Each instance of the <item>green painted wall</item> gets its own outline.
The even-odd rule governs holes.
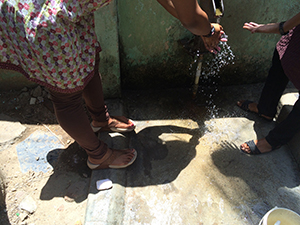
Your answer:
[[[290,18],[300,11],[300,5],[298,0],[276,0],[268,1],[262,0],[250,1],[242,0],[231,2],[225,0],[225,15],[221,22],[229,37],[228,43],[231,47],[236,57],[235,64],[225,69],[222,78],[224,83],[228,84],[235,83],[256,82],[265,79],[269,68],[271,64],[271,60],[276,42],[280,39],[280,35],[272,34],[251,34],[249,31],[242,29],[244,22],[249,22],[266,23],[283,21]]]
[[[191,34],[183,28],[179,22],[171,16],[154,0],[137,0],[133,1],[127,0],[118,1],[121,62],[122,87],[131,89],[160,88],[189,85],[193,82],[194,77],[194,66],[191,71],[189,69],[193,60],[183,51],[181,46],[177,41],[185,37],[191,37]],[[299,12],[300,6],[299,1],[293,0],[254,1],[238,0],[224,1],[225,16],[220,20],[222,25],[229,38],[228,44],[235,56],[234,64],[230,64],[222,68],[219,73],[220,77],[219,83],[225,85],[256,82],[264,80],[267,74],[275,44],[281,36],[273,34],[252,34],[242,28],[244,22],[254,21],[259,23],[276,22],[285,20]],[[209,1],[202,0],[200,3],[203,8],[209,12],[209,17],[213,18],[211,15],[212,10]],[[205,56],[204,61],[212,60],[212,56]]]
[[[112,1],[109,5],[95,12],[95,19],[96,33],[99,41],[102,48],[102,52],[100,54],[100,67],[99,69],[102,77],[103,85],[103,91],[106,97],[111,98],[120,97],[121,93],[121,88],[119,54],[118,30],[117,19],[117,10],[116,1]]]
[[[103,50],[101,54],[101,65],[100,70],[103,79],[104,93],[107,98],[117,97],[121,96],[121,88],[133,89],[164,88],[190,86],[193,82],[195,71],[194,59],[188,54],[178,42],[184,38],[190,39],[194,36],[182,26],[180,22],[167,13],[155,0],[115,0],[109,5],[97,11],[95,15],[96,23],[96,31]],[[220,83],[224,85],[258,82],[264,80],[270,65],[275,44],[281,36],[273,34],[254,34],[242,29],[243,23],[251,21],[262,23],[286,20],[300,11],[299,1],[293,0],[275,0],[271,1],[259,0],[248,1],[244,0],[224,0],[225,16],[220,20],[229,39],[228,43],[235,57],[234,64],[229,64],[220,70]],[[33,85],[28,82],[18,73],[7,71],[0,71],[0,88],[21,88],[26,85]],[[210,1],[201,0],[200,5],[211,13]],[[210,65],[213,56],[204,55],[204,67]]]
[[[180,47],[177,41],[187,36],[191,36],[187,30],[183,29],[179,21],[172,17],[154,0],[122,0],[118,2],[119,24],[121,73],[122,87],[132,89],[158,88],[180,86],[183,84],[190,83],[190,77],[187,72],[192,58],[184,52],[183,48]]]
[[[21,89],[26,86],[27,87],[33,87],[37,85],[27,79],[20,73],[14,71],[8,70],[0,70],[0,89],[1,91],[16,90]]]

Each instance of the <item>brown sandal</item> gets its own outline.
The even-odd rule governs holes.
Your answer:
[[[99,169],[108,169],[106,168],[118,169],[125,168],[129,166],[136,160],[137,156],[137,152],[133,149],[130,150],[134,150],[133,154],[134,154],[133,158],[127,164],[121,165],[111,165],[115,159],[116,159],[123,154],[127,154],[128,149],[121,150],[117,149],[109,149],[102,159],[99,160],[102,161],[98,164],[95,164],[91,163],[90,155],[88,158],[87,163],[87,164],[89,168],[94,170]]]
[[[105,131],[122,132],[130,132],[134,130],[135,129],[135,125],[133,121],[123,116],[111,116],[112,122],[109,124],[103,127],[94,127],[91,123],[91,126],[94,132]],[[118,127],[119,123],[120,125],[121,123],[130,124],[130,127],[126,128],[124,128]]]

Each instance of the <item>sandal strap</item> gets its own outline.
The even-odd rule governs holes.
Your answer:
[[[249,104],[253,103],[254,102],[250,100],[247,100],[243,101],[243,102],[240,107],[242,109],[246,111],[250,111],[249,108]]]
[[[123,123],[115,119],[113,119],[113,120],[110,124],[106,125],[110,128],[113,127],[117,127],[117,125]]]
[[[108,166],[112,164],[114,160],[118,158],[121,154],[125,154],[125,152],[127,149],[124,150],[120,149],[110,149],[110,151],[107,151],[107,152],[103,158],[101,158],[101,162],[97,164],[99,165],[97,166]]]
[[[251,154],[261,154],[260,150],[258,149],[253,140],[247,142],[245,142],[249,147],[251,151],[250,155]]]
[[[111,148],[112,153],[108,159],[104,162],[103,161],[102,166],[105,162],[105,165],[109,166],[110,165],[111,165],[113,161],[117,158],[117,152],[122,150],[112,149]]]
[[[89,162],[92,164],[97,165],[101,165],[102,164],[110,158],[112,157],[110,156],[114,153],[113,152],[111,149],[107,149],[107,151],[104,156],[100,159],[99,160],[100,162],[96,164]],[[98,162],[98,159],[97,160]]]

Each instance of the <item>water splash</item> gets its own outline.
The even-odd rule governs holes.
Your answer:
[[[218,85],[220,78],[220,72],[222,68],[231,64],[234,64],[235,56],[233,52],[227,42],[220,42],[219,46],[221,47],[221,51],[214,55],[210,54],[205,57],[205,62],[203,62],[201,74],[199,81],[199,85],[198,94],[202,96],[205,100],[206,106],[208,110],[210,118],[218,118],[218,111],[217,107],[214,102],[215,97],[218,92]]]

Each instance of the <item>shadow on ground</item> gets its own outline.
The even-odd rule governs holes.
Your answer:
[[[239,205],[242,201],[253,207],[248,212],[249,215],[254,212],[261,217],[263,217],[265,213],[275,206],[282,207],[287,206],[291,209],[297,211],[299,210],[300,200],[299,194],[296,190],[300,184],[299,171],[288,149],[283,147],[270,153],[259,155],[249,155],[241,152],[238,146],[230,142],[224,141],[217,150],[211,153],[212,160],[219,172],[225,176],[226,180],[221,180],[214,176],[215,182],[214,184],[224,196],[228,195],[226,199],[233,205]],[[229,195],[228,186],[235,193],[235,197],[233,198]]]
[[[82,202],[87,198],[88,192],[88,188],[90,179],[91,171],[86,164],[87,156],[85,152],[77,143],[73,143],[66,149],[56,149],[49,152],[47,156],[47,160],[53,168],[53,172],[49,178],[47,182],[41,191],[40,198],[42,200],[50,200],[56,197],[61,197],[68,201]]]
[[[130,183],[131,188],[132,187],[154,185],[164,184],[169,183],[175,180],[180,172],[185,168],[196,155],[196,146],[198,145],[202,132],[198,129],[191,129],[175,126],[159,126],[148,127],[137,133],[131,135],[131,146],[138,150],[139,157],[136,161],[128,170],[128,180],[127,187]],[[187,141],[179,139],[163,140],[159,137],[162,135],[171,133],[174,137],[178,134],[188,135],[189,140]]]
[[[1,172],[0,174],[0,224],[3,225],[10,225],[7,213],[6,205],[5,200],[6,195],[5,188],[5,180]]]

